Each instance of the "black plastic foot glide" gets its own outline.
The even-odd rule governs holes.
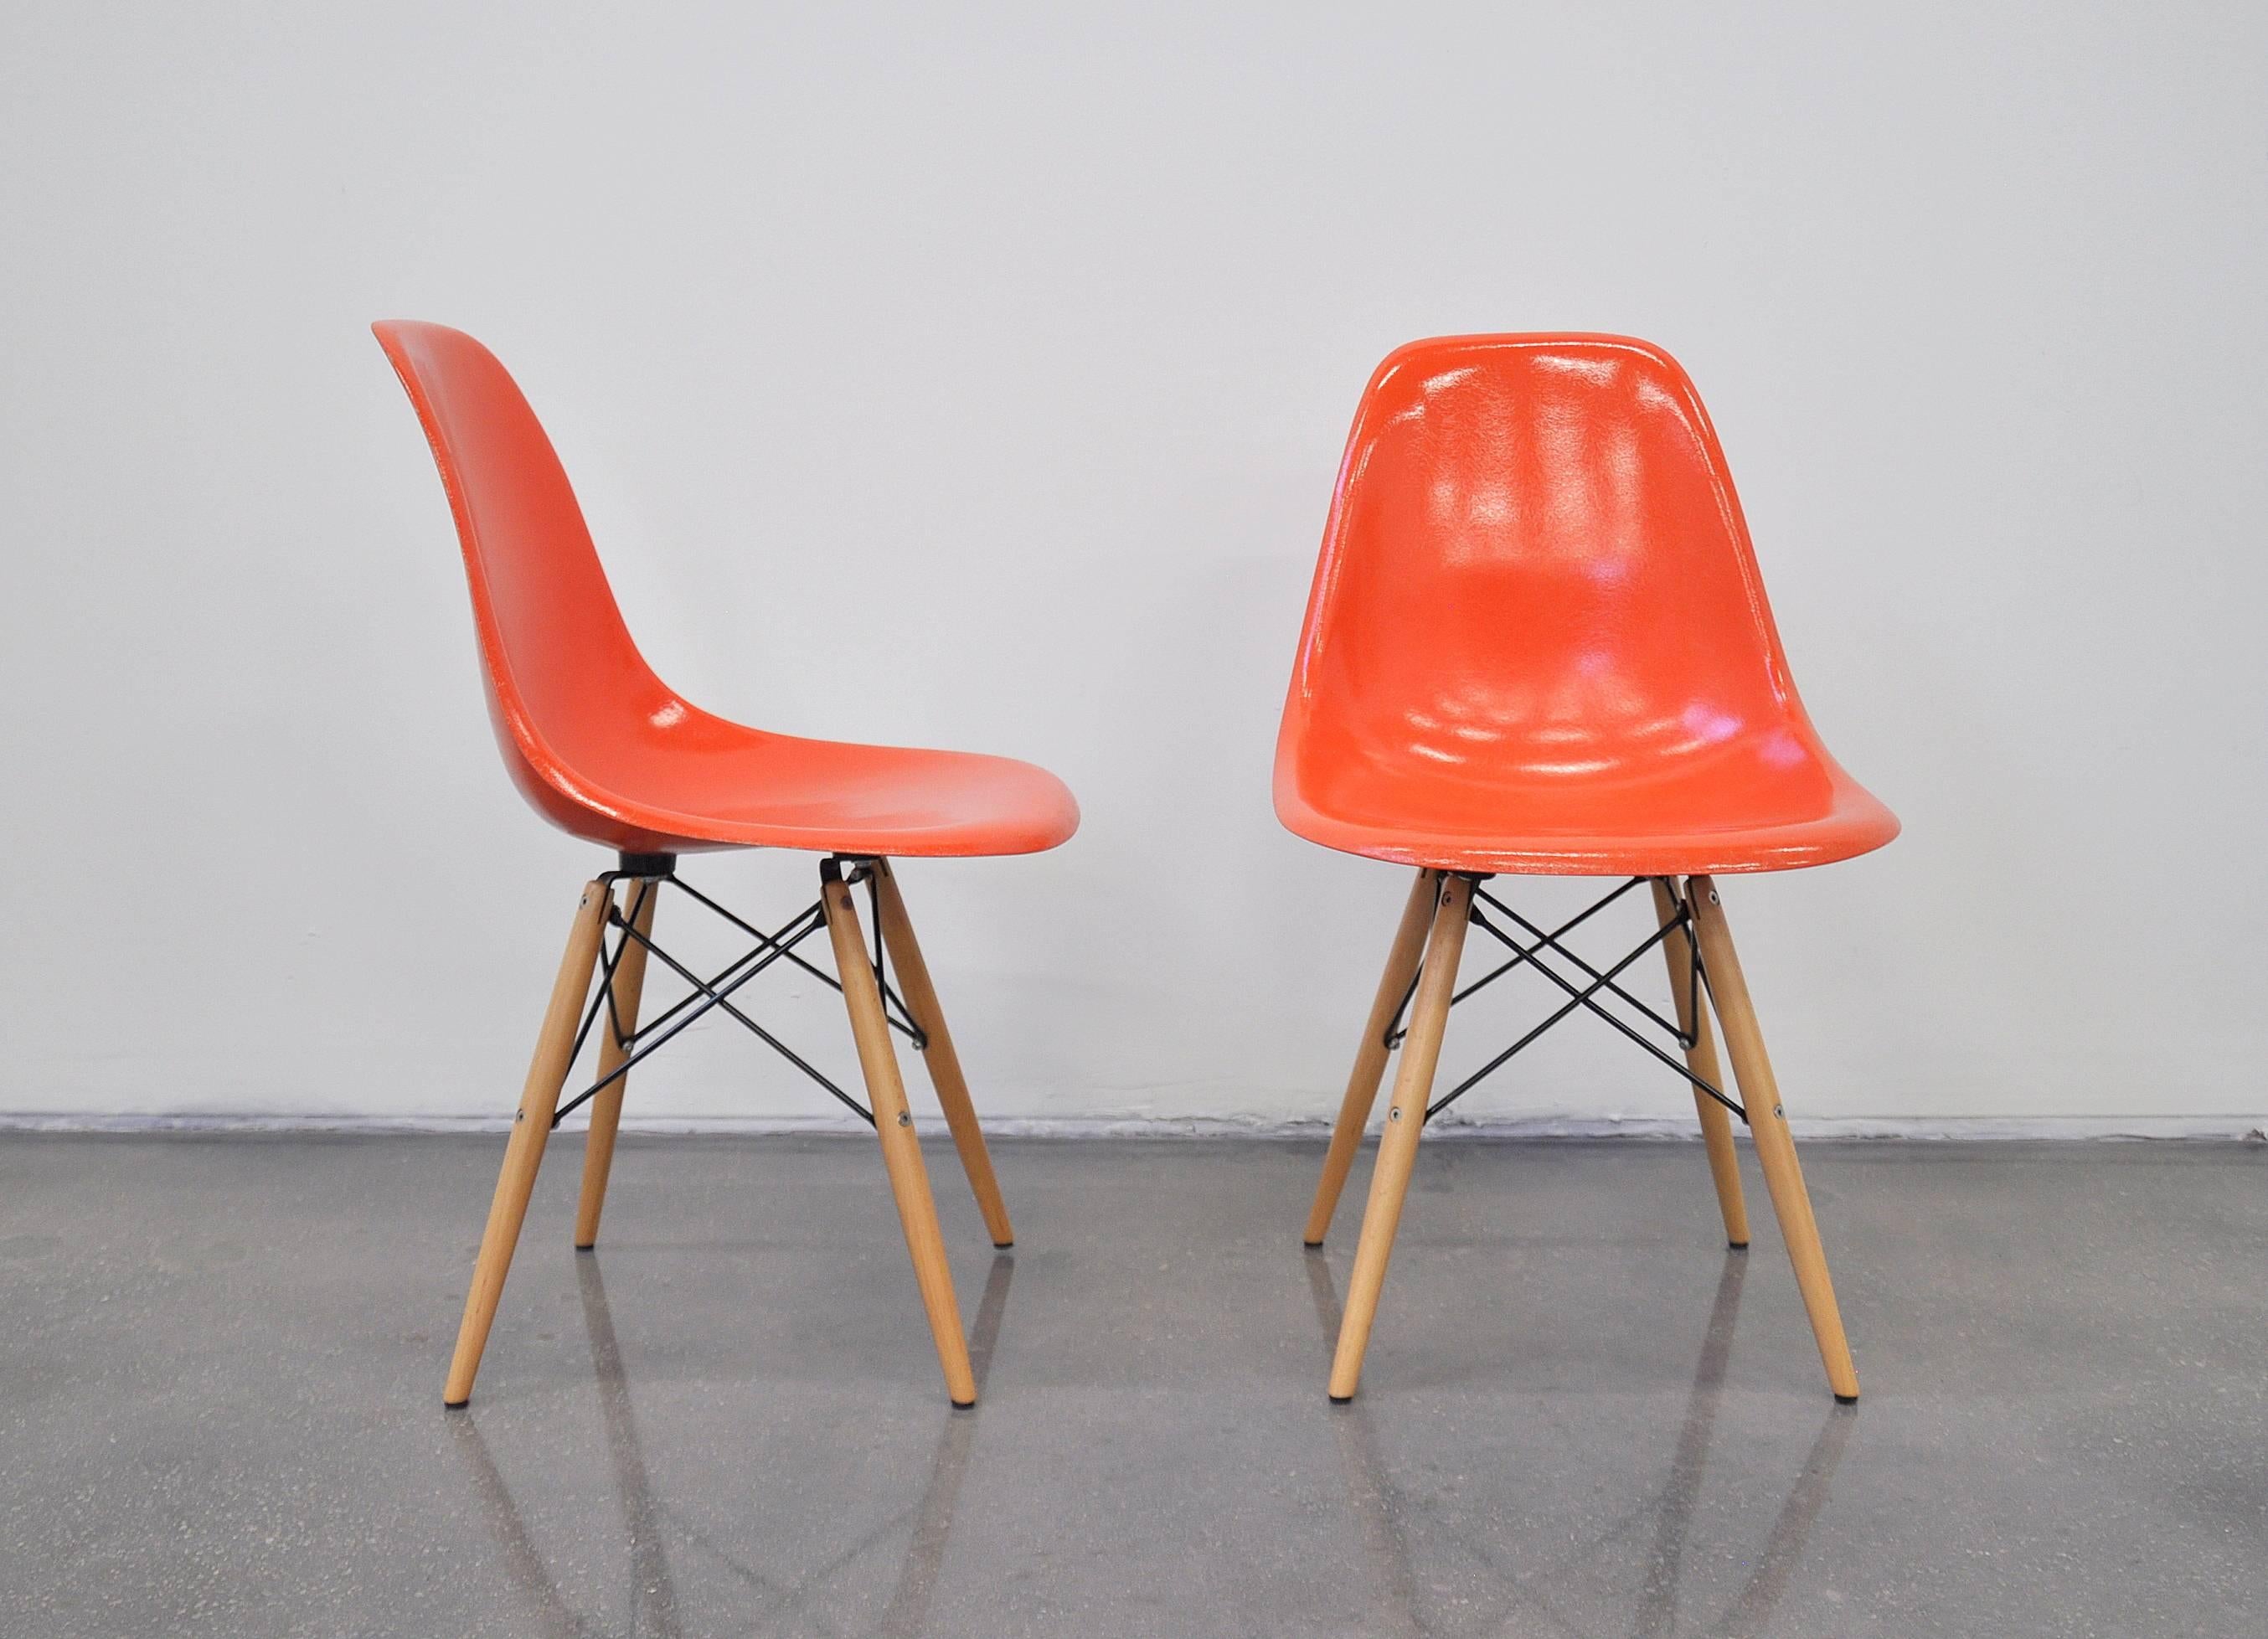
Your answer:
[[[1347,1396],[1328,1395],[1330,1404],[1341,1406],[1351,1404],[1353,1399],[1352,1395]]]
[[[1844,1406],[1855,1406],[1858,1402],[1859,1397],[1855,1395],[1847,1396],[1837,1393],[1833,1396],[1837,1404]]]

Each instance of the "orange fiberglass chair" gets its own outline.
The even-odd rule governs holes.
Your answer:
[[[1607,335],[1447,337],[1404,346],[1379,366],[1362,399],[1339,474],[1279,737],[1273,785],[1278,816],[1293,833],[1331,848],[1417,868],[1416,878],[1360,1043],[1304,1237],[1322,1245],[1394,1046],[1403,1052],[1374,1170],[1329,1383],[1334,1401],[1354,1394],[1424,1124],[1549,1028],[1580,1009],[1595,1012],[1691,1083],[1728,1240],[1744,1248],[1749,1234],[1729,1114],[1749,1126],[1834,1395],[1852,1401],[1859,1387],[1798,1160],[1719,900],[1719,875],[1825,864],[1883,846],[1899,829],[1894,816],[1835,764],[1808,719],[1787,670],[1727,466],[1704,407],[1679,364],[1649,343]],[[1540,973],[1565,1000],[1545,1021],[1437,1100],[1431,1094],[1449,1007],[1516,966]],[[1547,930],[1482,886],[1493,876],[1546,874],[1628,878],[1581,915]],[[1656,928],[1638,949],[1602,970],[1566,949],[1565,936],[1639,886],[1651,886]],[[1668,960],[1674,1018],[1631,996],[1619,976],[1657,944]],[[1460,990],[1456,981],[1469,926],[1504,946],[1507,959]],[[1706,1003],[1713,1003],[1737,1080],[1737,1102],[1720,1075]]]
[[[592,1106],[575,1246],[594,1246],[629,1069],[706,1012],[723,1010],[874,1126],[953,1403],[973,1405],[976,1388],[935,1210],[890,1036],[895,1029],[920,1049],[994,1244],[1011,1245],[1011,1228],[956,1055],[890,864],[891,856],[956,857],[1038,852],[1067,841],[1079,819],[1071,794],[1047,771],[1000,758],[803,739],[727,723],[683,701],[651,672],[623,624],[570,484],[540,423],[501,364],[470,335],[431,324],[390,320],[372,327],[414,403],[442,475],[463,548],[493,723],[506,765],[524,797],[551,822],[619,856],[583,893],[512,1128],[444,1393],[452,1407],[468,1400],[549,1131],[575,1106]],[[784,960],[843,994],[869,1099],[863,1106],[733,1003],[735,993]],[[821,853],[819,900],[770,933],[747,923],[676,875],[681,854],[758,846]],[[756,941],[745,955],[711,975],[698,974],[654,943],[655,908],[666,886]],[[690,987],[684,999],[641,1024],[639,1006],[651,957]],[[593,1084],[562,1106],[566,1075],[602,1016]],[[796,948],[824,927],[830,937],[836,974],[812,966]],[[871,958],[851,890],[863,884],[877,928]]]

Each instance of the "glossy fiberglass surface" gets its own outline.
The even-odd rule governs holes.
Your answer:
[[[1382,363],[1364,394],[1340,473],[1280,733],[1274,783],[1278,814],[1292,831],[1328,846],[1384,859],[1457,870],[1576,874],[1727,872],[1815,865],[1871,850],[1896,834],[1897,820],[1834,762],[1807,717],[1787,671],[1727,468],[1700,400],[1676,362],[1647,343],[1610,335],[1507,335],[1441,338],[1402,348]]]
[[[567,831],[615,849],[649,854],[754,845],[904,856],[1012,854],[1055,847],[1076,830],[1079,811],[1067,788],[1046,771],[1017,761],[949,752],[855,745],[780,735],[728,722],[684,702],[650,670],[623,624],[572,490],[543,430],[503,365],[474,338],[442,326],[388,320],[372,327],[413,401],[440,470],[463,548],[493,722],[513,780],[536,809]]]

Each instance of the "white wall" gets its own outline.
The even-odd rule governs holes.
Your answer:
[[[1360,22],[1300,6],[1004,11],[702,6],[18,4],[0,22],[0,791],[11,880],[0,965],[0,1110],[495,1113],[511,1103],[578,882],[604,860],[525,812],[494,759],[444,498],[367,320],[424,316],[473,329],[513,367],[563,450],[635,631],[675,685],[724,712],[787,730],[994,749],[1051,765],[1079,791],[1086,827],[1057,855],[904,871],[984,1107],[1008,1115],[1328,1113],[1404,885],[1280,832],[1267,797],[1274,724],[1344,430],[1371,364],[1400,341],[1448,330],[1583,327],[1642,333],[1679,354],[1712,408],[1742,487],[1794,667],[1829,743],[1906,821],[1889,851],[1837,869],[1737,884],[1730,903],[1794,1111],[1820,1116],[2238,1115],[2260,1110],[2264,676],[2268,14],[2257,6],[1394,7]],[[1477,1114],[1690,1113],[1679,1084],[1590,1022],[1470,1106]],[[819,1113],[821,1098],[723,1024],[641,1075],[634,1114]],[[783,916],[808,896],[808,860],[761,856],[698,866],[699,880]],[[839,1015],[779,988],[767,1011],[833,1068],[852,1072]],[[1452,1068],[1505,1041],[1535,992],[1454,1025]]]

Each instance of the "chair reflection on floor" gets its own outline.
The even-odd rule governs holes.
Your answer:
[[[600,1395],[605,1439],[629,1537],[632,1573],[630,1635],[650,1630],[666,1638],[681,1633],[676,1591],[664,1545],[661,1516],[638,1436],[628,1382],[606,1293],[600,1258],[594,1256],[577,1260],[578,1291]]]
[[[1540,1581],[1572,1569],[1636,1530],[1651,1516],[1656,1525],[1632,1632],[1642,1636],[1696,1628],[1696,1617],[1677,1608],[1678,1574],[1700,1495],[1709,1447],[1720,1401],[1747,1262],[1734,1251],[1725,1258],[1668,1480],[1658,1494],[1543,1570],[1521,1574],[1506,1566],[1493,1544],[1471,1539],[1467,1512],[1426,1513],[1423,1524],[1429,1541],[1452,1537],[1464,1552],[1499,1574],[1504,1618],[1521,1610],[1565,1633],[1580,1631],[1536,1585]],[[1390,1478],[1371,1410],[1359,1402],[1340,1409],[1332,1421],[1363,1542],[1378,1565],[1382,1606],[1370,1614],[1385,1633],[1416,1635],[1433,1631],[1418,1606],[1420,1582],[1411,1554],[1412,1526],[1420,1510]],[[1852,1407],[1837,1405],[1825,1417],[1742,1591],[1719,1621],[1703,1630],[1732,1635],[1760,1632],[1784,1594],[1815,1518],[1823,1505],[1857,1415]],[[1343,1309],[1329,1267],[1320,1249],[1308,1249],[1306,1268],[1326,1351],[1336,1347]]]
[[[1381,1571],[1381,1598],[1371,1615],[1389,1625],[1383,1632],[1418,1639],[1428,1630],[1419,1618],[1418,1584],[1408,1540],[1406,1516],[1397,1503],[1378,1448],[1373,1422],[1366,1407],[1357,1404],[1329,1421],[1345,1473],[1350,1501],[1365,1547]],[[1321,1248],[1309,1248],[1306,1259],[1310,1290],[1327,1349],[1334,1347],[1343,1317],[1342,1306]]]
[[[456,1420],[447,1425],[452,1441],[465,1459],[478,1503],[497,1540],[510,1582],[547,1638],[581,1635],[588,1628],[569,1606],[544,1561],[477,1425],[471,1420]]]
[[[879,1639],[896,1639],[928,1632],[926,1616],[938,1582],[978,1422],[973,1415],[957,1415],[946,1420],[919,1503],[901,1575],[877,1631]],[[971,1365],[980,1389],[984,1384],[1001,1327],[1015,1262],[1012,1253],[996,1251],[980,1301],[970,1341]]]
[[[630,1612],[623,1634],[671,1639],[683,1632],[680,1598],[664,1542],[670,1531],[725,1565],[761,1607],[749,1615],[779,1622],[807,1601],[824,1577],[854,1560],[906,1518],[902,1512],[845,1547],[812,1572],[792,1581],[758,1569],[685,1521],[659,1499],[645,1459],[605,1289],[600,1255],[577,1260],[581,1300],[608,1451],[627,1528],[631,1574]],[[876,1631],[884,1639],[926,1632],[928,1606],[937,1586],[977,1426],[975,1415],[947,1418],[918,1502],[901,1570]],[[496,1537],[511,1581],[544,1633],[571,1638],[607,1629],[568,1604],[480,1430],[477,1416],[452,1422],[453,1437],[466,1459],[480,1508]],[[992,1259],[969,1341],[971,1367],[981,1388],[1000,1332],[1015,1266],[1012,1253],[1003,1251]]]

